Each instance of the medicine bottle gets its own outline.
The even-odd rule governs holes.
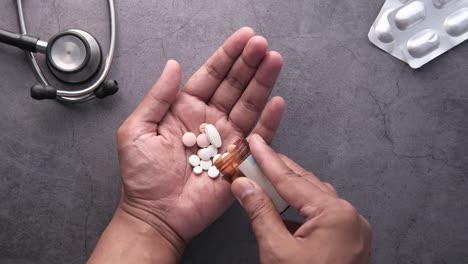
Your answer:
[[[261,170],[250,151],[248,143],[245,139],[241,139],[234,143],[236,147],[223,158],[218,158],[215,163],[216,168],[221,172],[223,178],[230,183],[239,177],[246,177],[256,182],[268,195],[277,209],[277,211],[281,213],[287,209],[288,205],[281,197],[274,188],[268,179]]]

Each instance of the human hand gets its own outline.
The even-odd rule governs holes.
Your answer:
[[[231,186],[233,192],[246,212],[251,221],[252,227],[258,241],[261,263],[341,263],[358,264],[369,263],[371,238],[371,227],[365,218],[360,215],[350,203],[339,198],[334,187],[319,180],[315,175],[307,171],[285,156],[275,153],[259,135],[253,135],[248,139],[251,152],[258,164],[281,196],[305,218],[305,222],[292,235],[287,229],[268,196],[254,181],[244,177],[236,179]]]
[[[186,150],[181,140],[184,133],[190,131],[197,132],[201,123],[212,123],[218,129],[223,139],[223,146],[220,151],[225,150],[228,143],[247,136],[250,130],[263,136],[267,141],[271,140],[279,124],[284,107],[284,101],[277,97],[272,99],[262,112],[281,69],[283,60],[278,52],[267,52],[268,45],[265,39],[258,36],[249,28],[242,28],[231,36],[195,74],[188,81],[180,92],[181,72],[179,65],[174,61],[168,62],[160,78],[138,107],[123,124],[118,132],[118,148],[123,189],[119,210],[139,219],[153,227],[180,252],[185,242],[194,237],[221,215],[234,201],[228,182],[194,175],[187,159],[194,149]]]

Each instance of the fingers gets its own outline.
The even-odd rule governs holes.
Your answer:
[[[267,51],[268,44],[265,38],[259,36],[255,36],[249,40],[241,56],[237,59],[232,68],[227,76],[213,95],[211,99],[210,104],[218,108],[219,110],[228,114],[234,105],[238,100],[251,80],[258,68]]]
[[[289,168],[281,159],[278,154],[271,149],[259,135],[253,134],[249,139],[249,144],[251,152],[261,169],[284,200],[288,202],[293,207],[299,210],[303,208],[306,205],[315,201],[319,201],[329,195],[314,184],[299,175]]]
[[[267,105],[263,111],[259,120],[252,132],[252,134],[257,134],[261,136],[267,143],[271,143],[279,125],[281,120],[285,105],[283,98],[279,97],[273,97]]]
[[[311,182],[324,191],[329,193],[334,196],[336,196],[336,191],[332,185],[328,183],[323,182],[316,176],[313,173],[306,170],[299,165],[295,162],[287,157],[287,156],[280,154],[278,154],[282,161],[291,169],[297,174],[303,177]]]
[[[291,237],[281,218],[270,199],[260,186],[259,186],[253,181],[245,177],[241,177],[232,182],[231,189],[234,195],[244,209],[251,222],[252,228],[259,243],[260,244],[269,241],[269,243],[282,241]]]
[[[170,106],[175,99],[176,98],[181,81],[181,71],[180,66],[175,60],[169,60],[166,65],[159,79],[151,89],[137,108],[130,116],[127,120],[133,124],[136,123],[145,131],[138,131],[144,133],[155,132],[157,127],[157,123],[162,120],[162,119],[167,112]]]
[[[283,59],[279,53],[272,51],[267,53],[267,54],[260,65],[255,75],[245,91],[235,105],[230,113],[229,118],[244,134],[247,134],[255,123],[267,101],[282,67]]]
[[[224,79],[229,71],[244,49],[247,43],[256,33],[251,28],[245,27],[239,30],[229,37],[224,43],[205,63],[187,82],[183,90],[186,93],[199,98],[203,101],[208,101],[219,85]]]

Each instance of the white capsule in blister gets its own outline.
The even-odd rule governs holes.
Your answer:
[[[456,2],[458,0],[432,0],[432,4],[437,8],[440,9],[445,8],[452,4]]]
[[[397,58],[407,63],[413,68],[418,68],[461,43],[468,38],[468,0],[387,0],[384,4],[378,16],[374,22],[369,32],[368,36],[370,41],[377,46]]]
[[[393,41],[394,39],[393,32],[388,21],[387,15],[391,11],[387,11],[386,15],[383,15],[379,20],[375,28],[375,33],[380,41],[384,43],[389,43]]]
[[[452,36],[457,37],[468,32],[468,8],[463,8],[447,17],[444,23],[445,30],[446,30],[448,34]]]
[[[440,43],[440,38],[438,34],[434,30],[428,29],[415,35],[415,36],[408,40],[407,46],[408,52],[410,55],[416,58],[420,58],[426,55],[435,50],[439,47]]]
[[[399,9],[395,14],[395,23],[398,29],[402,30],[406,30],[411,27],[424,20],[425,16],[425,9],[424,5],[425,4],[420,1],[415,1]]]

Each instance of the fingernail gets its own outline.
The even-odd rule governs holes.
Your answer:
[[[255,192],[255,186],[253,182],[249,179],[245,177],[241,177],[239,178],[238,178],[233,182],[232,191],[235,197],[240,201],[244,199],[247,196]]]

